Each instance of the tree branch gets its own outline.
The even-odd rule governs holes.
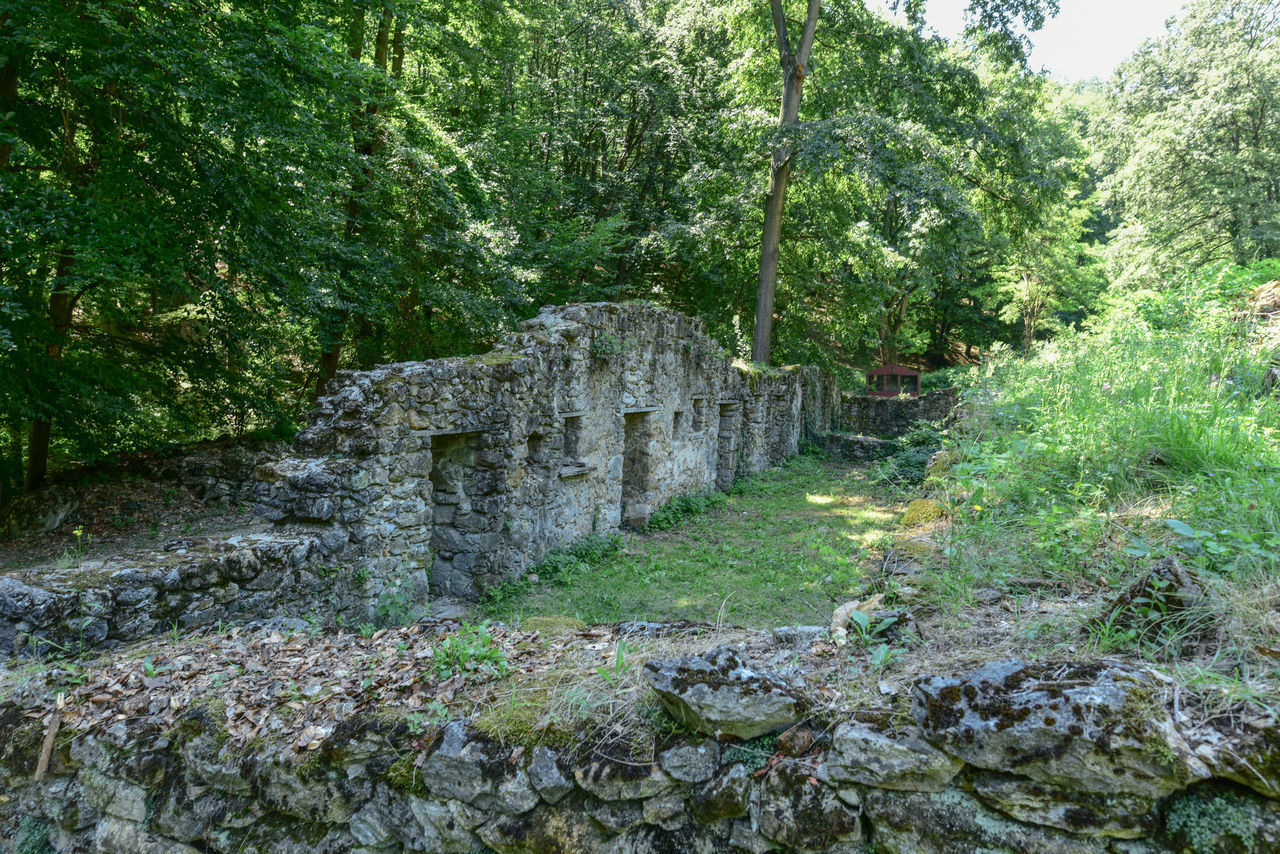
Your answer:
[[[773,24],[776,36],[780,62],[785,69],[788,57],[791,53],[787,32],[787,24],[780,0],[771,0],[771,9]]]
[[[820,0],[809,0],[805,23],[800,45],[796,60],[798,65],[802,67],[808,64],[808,60],[814,39],[817,21],[820,9]]]

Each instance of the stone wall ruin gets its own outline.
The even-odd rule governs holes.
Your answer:
[[[958,391],[954,388],[944,388],[916,397],[881,397],[849,393],[844,394],[842,407],[841,430],[859,436],[896,437],[905,434],[917,421],[942,422],[948,419],[958,403]]]
[[[346,559],[357,559],[379,580],[414,577],[436,593],[474,599],[487,587],[522,573],[547,551],[593,533],[642,526],[660,505],[679,495],[725,487],[738,476],[772,467],[798,452],[803,433],[822,434],[838,425],[841,398],[833,378],[811,367],[761,371],[730,362],[697,321],[650,305],[601,303],[548,308],[484,356],[391,365],[338,375],[294,443],[294,455],[259,469],[261,513],[279,524],[328,527],[347,536]]]
[[[489,850],[506,854],[717,854],[721,852],[940,854],[959,852],[1114,854],[1280,850],[1280,783],[1274,726],[1181,719],[1172,687],[1146,669],[1102,662],[1010,660],[949,676],[921,676],[896,708],[824,709],[821,718],[765,722],[762,731],[787,730],[745,742],[730,734],[667,730],[620,742],[528,738],[504,743],[463,718],[424,727],[369,705],[328,727],[314,745],[286,730],[246,746],[226,737],[222,707],[201,703],[185,707],[170,726],[152,714],[127,715],[60,740],[40,771],[46,700],[0,701],[0,827],[18,851],[95,852],[230,852],[425,854]],[[723,647],[702,657],[735,663],[715,710],[747,726],[772,692],[746,691],[744,683],[764,674],[790,692],[796,684],[762,668],[802,656],[815,631],[791,626],[749,642],[749,653]],[[645,672],[688,667],[691,659],[648,661]]]
[[[728,487],[737,477],[766,469],[797,453],[803,437],[815,438],[839,427],[841,394],[833,377],[811,367],[758,370],[729,360],[696,320],[645,304],[590,304],[547,308],[485,355],[389,365],[337,375],[288,454],[257,467],[259,514],[273,526],[220,537],[187,537],[158,548],[87,560],[72,569],[41,565],[0,576],[0,653],[112,646],[175,629],[284,616],[356,624],[372,620],[386,598],[421,603],[429,593],[473,599],[490,585],[521,575],[549,550],[588,535],[643,524],[658,507],[678,495]]]

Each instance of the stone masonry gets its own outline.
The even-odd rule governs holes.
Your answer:
[[[339,373],[315,408],[289,455],[257,467],[259,512],[273,527],[220,538],[192,538],[67,568],[37,567],[0,575],[0,653],[111,646],[173,629],[285,615],[358,624],[375,618],[382,604],[417,605],[431,593],[472,599],[490,585],[521,575],[546,552],[590,534],[643,525],[655,509],[678,495],[728,487],[737,477],[773,466],[798,452],[803,437],[816,440],[840,426],[841,394],[834,378],[814,368],[757,369],[730,361],[697,321],[647,304],[599,304],[546,308],[487,355],[378,366],[368,371]]]
[[[958,394],[955,388],[945,388],[917,397],[879,397],[848,393],[843,396],[841,430],[856,435],[886,437],[902,436],[918,421],[939,422],[947,420],[957,405]]]
[[[340,373],[310,416],[310,425],[296,438],[293,456],[259,468],[261,513],[277,523],[322,526],[343,532],[348,539],[346,559],[359,560],[377,580],[426,576],[432,592],[473,599],[489,586],[521,574],[549,550],[588,535],[644,524],[655,509],[678,495],[727,487],[737,476],[769,468],[798,452],[802,434],[830,431],[839,419],[839,391],[832,377],[809,367],[762,372],[728,360],[696,320],[648,305],[598,303],[545,309],[485,356],[382,366],[370,371]]]

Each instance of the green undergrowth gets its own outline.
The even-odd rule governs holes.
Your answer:
[[[698,515],[714,509],[726,506],[727,498],[724,493],[709,491],[687,495],[677,496],[662,506],[652,516],[646,527],[650,531],[663,531],[672,529],[689,517]]]
[[[927,476],[927,469],[930,458],[943,447],[946,436],[939,425],[919,421],[913,428],[897,440],[898,448],[893,455],[877,463],[873,471],[873,478],[876,483],[914,493]]]
[[[1175,843],[1181,843],[1185,850],[1196,852],[1238,851],[1243,852],[1258,851],[1255,822],[1258,817],[1247,799],[1236,793],[1229,791],[1196,790],[1181,793],[1170,800],[1165,817],[1166,832]]]
[[[1247,267],[1218,267],[1190,275],[1161,292],[1141,291],[1118,297],[1081,332],[1066,334],[1028,357],[1002,353],[964,376],[966,418],[952,430],[948,446],[955,462],[945,474],[928,478],[923,486],[946,507],[953,523],[937,537],[943,573],[970,586],[1012,587],[1031,579],[1105,590],[1133,580],[1163,557],[1172,556],[1207,579],[1231,615],[1231,633],[1220,653],[1236,667],[1251,655],[1248,648],[1268,641],[1263,623],[1250,624],[1249,606],[1236,607],[1235,598],[1265,602],[1276,596],[1275,576],[1280,558],[1280,400],[1265,388],[1264,376],[1276,355],[1247,309],[1247,294],[1280,274],[1280,264],[1269,262]],[[1124,638],[1102,637],[1103,647],[1124,647]]]
[[[725,751],[721,762],[726,766],[738,763],[743,764],[748,773],[753,774],[766,766],[770,757],[776,752],[779,740],[778,734],[768,734],[728,747]]]
[[[51,854],[54,850],[48,840],[48,835],[53,828],[49,822],[30,816],[24,816],[18,825],[14,851],[18,854]]]
[[[686,620],[752,627],[769,627],[786,624],[826,624],[833,606],[865,586],[868,548],[885,539],[899,512],[892,499],[870,481],[864,470],[835,465],[805,454],[778,468],[738,482],[727,495],[691,496],[657,526],[672,528],[609,538],[592,537],[573,547],[549,554],[532,572],[539,580],[524,579],[492,591],[481,607],[487,617],[509,622],[540,615],[566,615],[592,624],[627,620]]]

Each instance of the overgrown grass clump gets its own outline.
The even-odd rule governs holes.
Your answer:
[[[587,572],[616,555],[622,548],[621,534],[612,533],[607,535],[589,535],[566,547],[555,549],[548,553],[524,576],[487,590],[482,604],[486,612],[495,616],[511,616],[513,608],[521,602],[539,585],[571,586]]]
[[[898,439],[898,448],[893,455],[879,462],[875,468],[875,478],[878,482],[913,491],[925,480],[930,458],[942,448],[945,437],[939,426],[926,422],[918,422],[912,429]]]
[[[1277,355],[1275,331],[1249,312],[1249,294],[1280,275],[1277,261],[1247,266],[1218,266],[1174,283],[1165,292],[1141,291],[1115,296],[1097,319],[1027,357],[1004,352],[966,374],[963,396],[966,417],[951,433],[951,471],[924,482],[955,522],[943,534],[944,572],[968,579],[969,585],[1011,587],[1026,579],[1047,579],[1091,589],[1126,583],[1169,555],[1201,573],[1216,587],[1221,613],[1201,615],[1235,638],[1220,647],[1236,664],[1252,656],[1253,647],[1270,644],[1271,626],[1248,616],[1252,603],[1280,598],[1275,572],[1280,555],[1280,400],[1264,380]]]
[[[1050,564],[1096,565],[1112,543],[1133,559],[1171,551],[1198,568],[1225,571],[1276,567],[1280,542],[1280,400],[1264,389],[1264,376],[1275,354],[1258,344],[1259,331],[1246,313],[1247,296],[1254,288],[1280,276],[1280,263],[1266,262],[1247,267],[1223,266],[1190,276],[1163,292],[1141,291],[1113,298],[1108,309],[1082,332],[1065,335],[1030,358],[998,357],[968,375],[967,405],[973,414],[959,443],[964,459],[950,474],[962,489],[983,492],[969,507],[970,519],[1015,520],[1035,534],[1029,546]]]
[[[726,505],[728,499],[724,493],[711,491],[677,496],[666,503],[654,513],[646,526],[647,530],[656,531],[670,530],[686,519]]]

